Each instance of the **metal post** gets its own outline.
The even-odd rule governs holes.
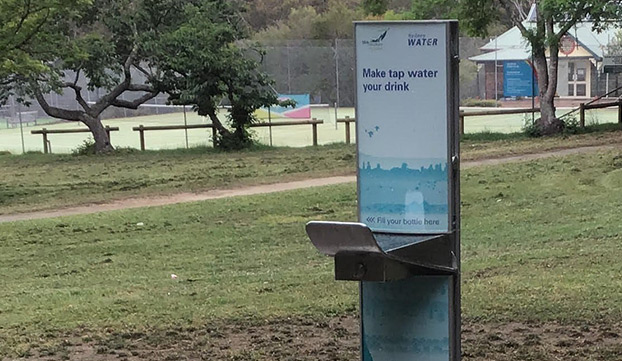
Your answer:
[[[536,108],[535,107],[535,86],[534,82],[535,74],[535,68],[533,52],[532,51],[531,57],[532,61],[531,62],[532,71],[531,72],[531,83],[532,89],[531,93],[532,103],[532,109]],[[532,124],[536,123],[535,122],[535,112],[532,112]]]
[[[339,56],[337,44],[338,44],[337,39],[335,39],[335,47],[334,51],[335,57],[335,66],[336,72],[335,70],[336,82],[336,92],[335,113],[335,129],[337,129],[337,118],[338,108],[340,104],[340,91],[339,70]]]
[[[20,127],[21,138],[22,148],[23,154],[25,154],[25,147],[24,136],[22,119],[21,106],[20,102],[19,104],[18,102],[18,115]]]
[[[271,107],[268,107],[268,111],[269,131],[269,143],[272,148],[273,145],[272,129],[271,116]]]
[[[287,41],[287,77],[288,93],[291,94],[291,73],[290,54],[290,43],[291,42]]]
[[[184,130],[185,132],[185,139],[186,149],[190,148],[189,147],[188,137],[187,118],[186,111],[186,107],[187,106],[183,105],[184,127],[185,126]]]
[[[145,151],[145,142],[144,131],[144,127],[141,123],[141,125],[139,125],[139,131],[140,143],[141,151]]]
[[[621,124],[622,124],[622,101],[618,103],[618,123]]]
[[[499,95],[498,91],[498,81],[499,81],[497,77],[497,53],[499,49],[497,46],[497,38],[495,38],[495,107],[497,107],[498,95]]]

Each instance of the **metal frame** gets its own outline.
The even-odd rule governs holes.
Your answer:
[[[450,361],[459,361],[461,357],[461,331],[460,268],[460,171],[459,146],[460,133],[459,124],[459,55],[458,20],[431,20],[429,21],[362,21],[354,22],[355,62],[355,68],[358,72],[358,61],[356,48],[359,46],[355,28],[360,24],[385,24],[389,25],[402,24],[436,24],[441,23],[445,24],[446,40],[447,102],[447,162],[449,182],[448,193],[448,204],[451,205],[448,212],[449,237],[453,245],[453,253],[457,260],[457,272],[450,276],[449,303],[449,313],[450,357]],[[357,199],[360,199],[360,161],[359,147],[357,146],[356,158],[357,166]],[[358,73],[355,77],[355,114],[358,114]],[[363,298],[362,282],[359,282],[359,305],[361,312],[363,308]],[[357,126],[355,138],[358,145],[360,137],[362,127]],[[362,338],[364,325],[361,316],[360,333]],[[360,204],[357,204],[357,216],[360,221]],[[360,347],[361,361],[363,358],[362,341]]]

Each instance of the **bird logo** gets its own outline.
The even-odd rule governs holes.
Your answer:
[[[388,29],[387,29],[376,38],[371,40],[371,43],[380,43],[385,37],[388,31]]]

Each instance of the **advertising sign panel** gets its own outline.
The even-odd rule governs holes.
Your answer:
[[[260,119],[277,118],[307,119],[311,118],[310,94],[278,94],[278,100],[281,101],[292,100],[296,103],[294,107],[271,106],[270,108],[261,108],[257,110],[255,115]]]
[[[356,46],[357,116],[359,219],[374,231],[402,233],[437,233],[448,232],[450,228],[449,200],[451,192],[450,186],[448,121],[450,100],[450,92],[448,88],[447,22],[381,22],[362,22],[355,25]]]
[[[363,282],[361,287],[362,297],[362,361],[449,361],[451,352],[449,311],[450,306],[449,277],[441,276],[423,276],[395,282]]]
[[[529,62],[523,60],[519,61],[504,61],[503,68],[504,76],[503,93],[505,97],[522,96],[536,96],[538,92],[537,80],[533,69]]]

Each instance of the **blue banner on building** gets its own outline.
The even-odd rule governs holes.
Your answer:
[[[525,96],[529,97],[533,96],[537,96],[538,92],[537,80],[536,75],[528,61],[523,60],[521,61],[504,61],[504,80],[503,91],[505,97]]]

